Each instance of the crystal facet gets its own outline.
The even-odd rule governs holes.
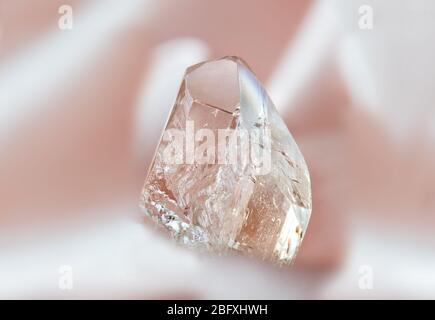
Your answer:
[[[264,89],[253,73],[239,57],[226,57],[205,62],[187,68],[177,98],[166,125],[165,131],[173,129],[187,130],[189,121],[194,124],[196,132],[205,128],[215,132],[219,129],[232,129],[236,132],[246,130],[261,130],[270,132],[270,171],[261,173],[255,170],[255,164],[242,161],[230,164],[215,162],[206,164],[188,161],[186,156],[181,157],[177,163],[168,163],[163,155],[169,143],[161,138],[147,176],[141,198],[141,207],[145,213],[170,233],[179,242],[192,247],[204,248],[216,252],[236,251],[281,263],[289,263],[293,260],[305,233],[311,212],[311,190],[309,174],[305,161],[295,142]],[[178,151],[183,153],[191,141],[187,136]],[[266,150],[261,142],[257,144]]]

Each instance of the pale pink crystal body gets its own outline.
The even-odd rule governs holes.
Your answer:
[[[178,241],[191,247],[205,248],[217,252],[237,251],[282,263],[288,263],[293,260],[305,233],[311,212],[311,188],[308,170],[302,155],[287,128],[261,84],[243,61],[235,57],[226,57],[194,65],[187,69],[174,106],[169,117],[165,130],[173,128],[185,129],[187,121],[194,121],[196,130],[206,128],[214,130],[227,128],[238,129],[269,129],[271,134],[271,170],[266,174],[257,175],[251,163],[241,163],[237,165],[221,164],[169,164],[163,161],[163,153],[166,143],[161,139],[148,173],[141,197],[141,206],[145,213],[170,233]]]

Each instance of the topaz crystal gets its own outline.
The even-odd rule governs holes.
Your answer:
[[[141,208],[149,217],[166,230],[179,242],[185,245],[219,253],[235,251],[284,264],[292,262],[300,246],[308,224],[311,212],[311,190],[309,173],[303,156],[265,90],[245,62],[236,57],[226,57],[204,62],[188,67],[164,131],[175,129],[186,130],[189,123],[193,123],[196,131],[206,129],[216,132],[220,129],[230,129],[241,132],[252,130],[269,133],[271,146],[267,149],[259,142],[260,147],[270,152],[270,169],[266,172],[260,172],[255,168],[256,164],[245,160],[229,164],[216,161],[212,163],[189,162],[183,153],[192,139],[185,137],[178,151],[181,155],[177,164],[165,161],[165,150],[170,142],[162,138],[159,143],[148,173],[141,196]]]

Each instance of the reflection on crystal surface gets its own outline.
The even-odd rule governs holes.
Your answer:
[[[243,61],[235,57],[225,57],[221,59],[205,62],[188,68],[165,129],[186,129],[186,121],[194,121],[195,130],[206,128],[216,131],[220,129],[230,128],[241,131],[254,129],[269,130],[271,137],[271,170],[265,174],[258,174],[252,163],[241,162],[236,165],[224,164],[169,164],[163,160],[163,151],[168,143],[162,140],[159,144],[142,192],[141,206],[145,213],[170,232],[175,239],[188,246],[204,248],[216,252],[224,252],[234,250],[282,263],[288,263],[292,261],[302,241],[311,213],[311,190],[308,170],[302,155],[287,128],[261,84]]]

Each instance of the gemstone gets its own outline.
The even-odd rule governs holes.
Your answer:
[[[311,189],[309,173],[302,154],[265,90],[247,64],[238,57],[225,57],[220,59],[203,62],[192,66],[187,69],[152,162],[142,192],[140,205],[145,214],[167,231],[178,242],[188,246],[218,253],[238,252],[287,265],[292,262],[302,242],[311,214]]]

